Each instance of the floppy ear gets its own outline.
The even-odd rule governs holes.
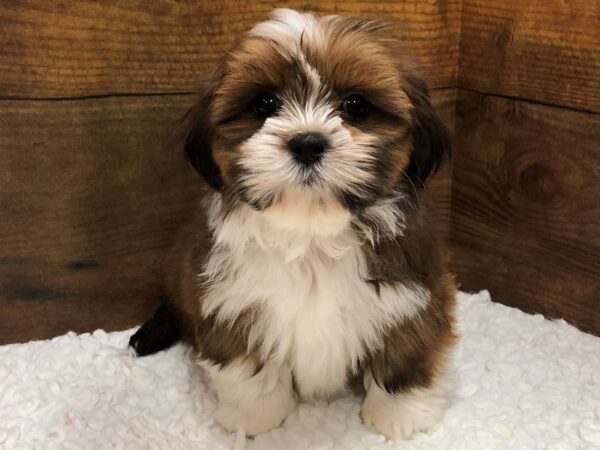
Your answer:
[[[195,170],[199,173],[209,186],[216,190],[222,190],[224,185],[220,171],[213,158],[211,145],[214,130],[210,120],[210,107],[217,88],[217,81],[207,80],[202,84],[200,98],[194,107],[187,112],[182,121],[182,129],[181,136],[183,141],[184,151],[189,162]]]
[[[407,93],[414,107],[413,114],[413,149],[410,162],[406,172],[411,181],[416,182],[423,186],[428,177],[434,175],[442,163],[451,156],[451,137],[449,131],[431,105],[427,85],[420,77],[412,74],[404,76],[408,85]]]

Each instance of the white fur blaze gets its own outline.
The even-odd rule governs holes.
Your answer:
[[[367,353],[381,347],[384,331],[394,324],[414,317],[428,305],[430,292],[416,283],[382,283],[378,293],[368,281],[368,268],[361,241],[351,227],[348,212],[329,209],[329,214],[322,210],[301,209],[301,202],[280,204],[281,211],[270,210],[260,213],[244,206],[222,220],[210,216],[219,214],[220,202],[217,197],[209,209],[209,221],[213,230],[216,244],[209,255],[199,280],[207,286],[202,303],[202,314],[214,314],[225,322],[233,320],[250,307],[260,311],[249,333],[249,349],[257,344],[263,358],[270,358],[287,363],[293,372],[300,395],[306,397],[337,394],[344,389],[348,373],[356,370]]]

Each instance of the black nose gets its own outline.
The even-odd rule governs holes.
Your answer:
[[[327,147],[328,143],[324,136],[318,133],[302,133],[294,136],[288,141],[288,146],[296,160],[306,165],[310,165],[320,160]]]

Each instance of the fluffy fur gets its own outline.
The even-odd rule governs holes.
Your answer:
[[[422,217],[418,197],[425,182],[449,153],[448,133],[431,106],[425,83],[414,73],[384,25],[377,22],[337,16],[318,17],[289,10],[276,10],[268,21],[257,24],[205,82],[200,100],[186,117],[184,137],[186,155],[210,187],[192,218],[181,234],[166,267],[166,305],[132,338],[131,345],[143,355],[164,348],[181,337],[195,346],[199,364],[207,369],[220,402],[216,418],[228,430],[257,434],[278,426],[291,413],[298,398],[327,397],[343,392],[353,380],[363,378],[366,394],[362,415],[364,422],[390,438],[405,438],[434,426],[446,406],[445,359],[453,344],[454,284],[440,257],[437,242]],[[300,163],[288,142],[302,133],[316,133],[324,144],[313,164]],[[266,94],[272,109],[256,109]],[[365,110],[350,109],[349,100],[359,101]]]

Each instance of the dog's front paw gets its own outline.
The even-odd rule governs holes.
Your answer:
[[[390,394],[379,388],[375,383],[371,384],[361,410],[361,416],[364,423],[389,439],[411,439],[416,433],[429,431],[440,421],[447,406],[447,396],[438,389],[415,388],[403,393]]]
[[[279,426],[294,409],[296,405],[296,396],[293,390],[290,370],[288,366],[279,362],[267,361],[257,373],[254,361],[248,360],[240,360],[224,367],[220,367],[207,361],[199,361],[200,365],[207,370],[211,378],[211,384],[217,395],[218,403],[214,418],[222,427],[231,432],[242,432],[251,436],[269,431]]]
[[[222,427],[231,432],[243,432],[247,435],[252,436],[270,431],[275,428],[279,427],[295,407],[295,399],[291,396],[286,397],[281,397],[274,402],[271,400],[268,405],[261,405],[261,400],[257,401],[256,408],[249,410],[238,405],[232,405],[225,403],[219,403],[215,416],[215,419]]]
[[[387,408],[380,405],[364,404],[361,413],[364,424],[374,429],[378,433],[384,435],[386,438],[395,440],[412,438],[416,433],[421,432],[428,431],[438,422],[439,418],[435,412],[433,414],[420,410],[414,410],[410,407]]]

